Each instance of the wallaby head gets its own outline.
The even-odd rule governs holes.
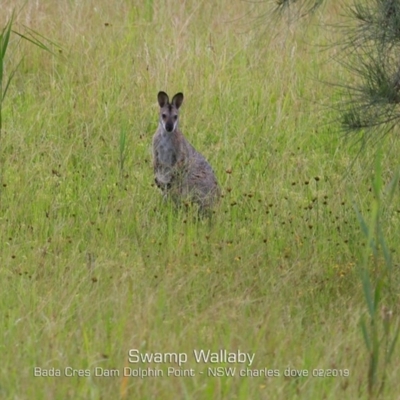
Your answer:
[[[160,124],[164,130],[170,133],[175,131],[178,125],[179,109],[182,103],[184,98],[182,93],[178,93],[174,95],[170,104],[169,97],[165,92],[161,91],[158,94],[158,101],[160,108]]]

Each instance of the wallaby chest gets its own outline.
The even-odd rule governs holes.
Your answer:
[[[158,163],[165,167],[171,167],[175,165],[179,157],[180,150],[178,144],[174,139],[173,135],[167,134],[160,134],[155,141],[155,153]]]

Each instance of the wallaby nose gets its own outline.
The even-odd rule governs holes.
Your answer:
[[[173,130],[173,124],[172,122],[168,122],[165,126],[165,127],[167,131],[168,132],[172,132]]]

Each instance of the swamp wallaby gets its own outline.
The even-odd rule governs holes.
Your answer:
[[[212,168],[203,155],[196,151],[193,146],[189,143],[178,128],[179,116],[179,109],[183,101],[183,93],[177,93],[172,99],[170,104],[168,95],[161,90],[158,94],[158,102],[160,107],[159,120],[159,126],[153,138],[153,162],[156,185],[161,189],[165,197],[171,197],[175,203],[186,200],[196,202],[199,206],[201,211],[208,209],[215,203],[220,194],[220,190]]]

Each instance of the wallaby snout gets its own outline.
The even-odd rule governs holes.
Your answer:
[[[165,128],[167,132],[172,132],[174,129],[174,124],[175,126],[174,122],[169,119],[165,124]]]

